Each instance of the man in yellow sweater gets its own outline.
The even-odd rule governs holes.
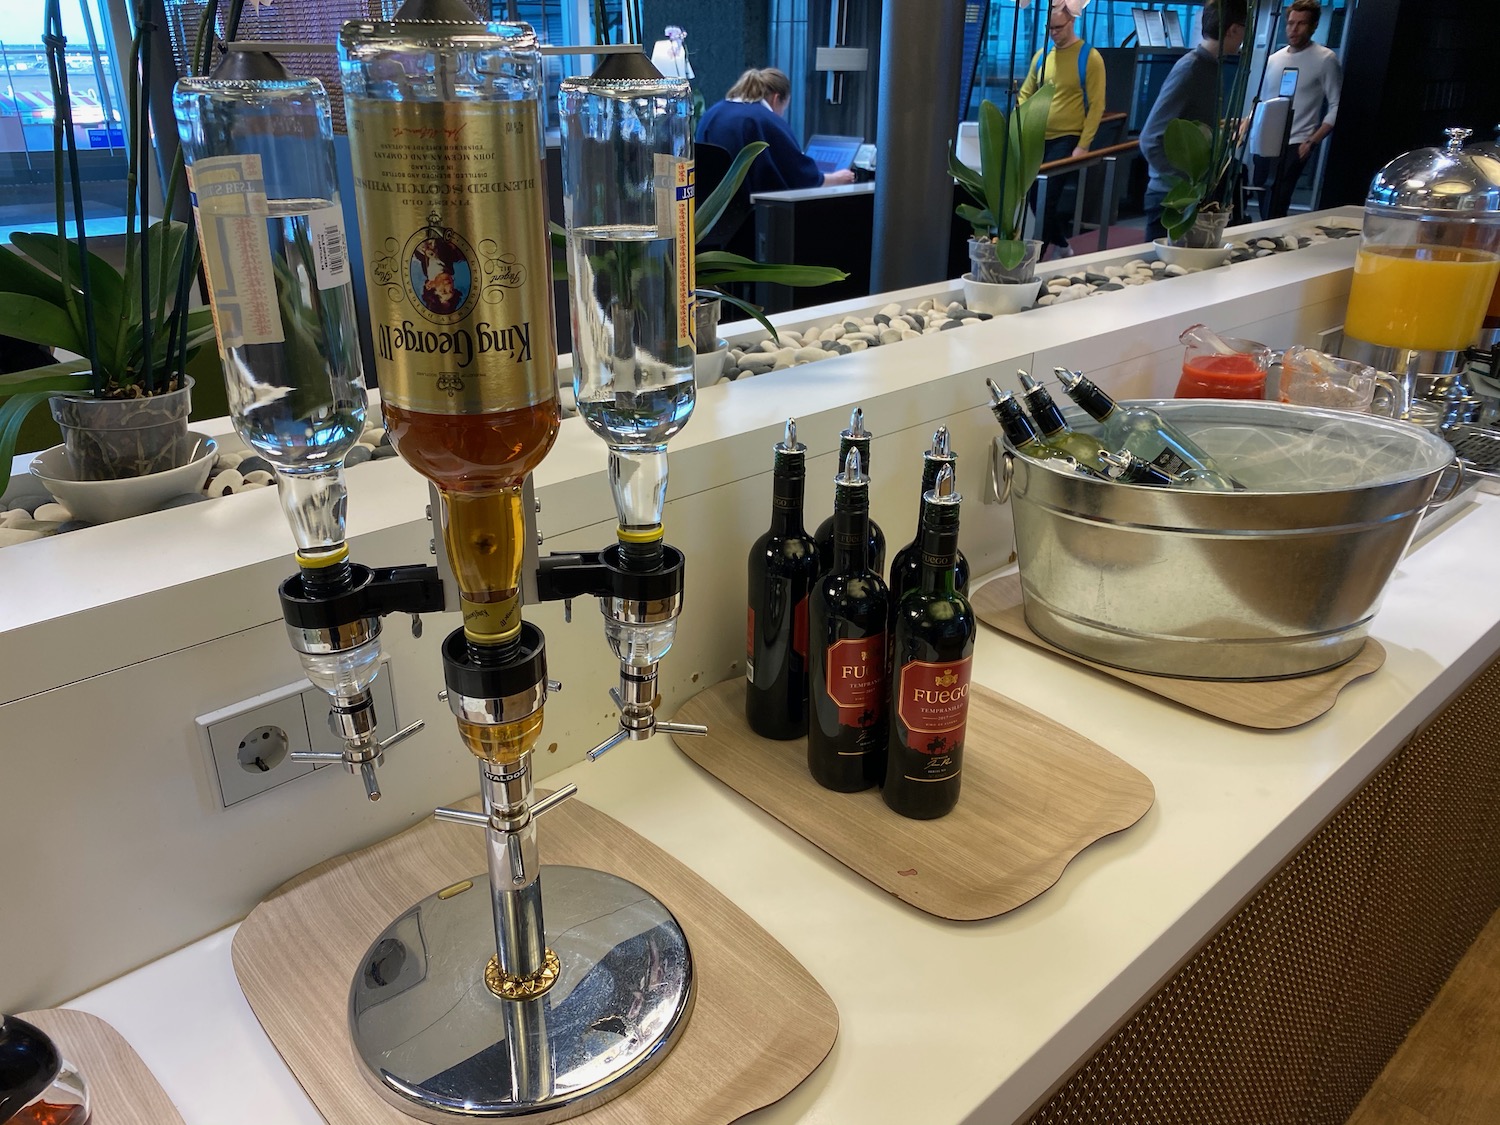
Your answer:
[[[1034,55],[1017,99],[1022,103],[1044,84],[1053,83],[1054,91],[1048,117],[1044,162],[1085,155],[1093,144],[1105,107],[1106,83],[1105,64],[1099,52],[1089,47],[1075,32],[1076,18],[1063,0],[1052,0],[1048,18],[1048,34],[1052,45]],[[1059,248],[1053,256],[1066,256],[1071,253],[1067,241],[1067,225],[1061,216],[1072,213],[1071,199],[1064,210],[1064,187],[1076,187],[1079,177],[1072,173],[1051,186],[1042,225],[1042,238],[1047,245]]]

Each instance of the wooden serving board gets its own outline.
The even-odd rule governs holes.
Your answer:
[[[576,798],[551,811],[538,832],[542,862],[590,867],[629,879],[658,897],[671,910],[689,938],[699,991],[686,1030],[665,1060],[637,1086],[575,1120],[585,1125],[661,1125],[665,1122],[725,1124],[783,1097],[815,1069],[832,1048],[838,1032],[838,1012],[824,990],[780,944],[702,878],[636,833]],[[413,1120],[376,1095],[357,1063],[348,1028],[349,983],[363,954],[394,917],[425,896],[485,870],[483,833],[431,819],[364,850],[323,862],[277,889],[249,915],[233,938],[233,961],[240,985],[262,1025],[329,1125],[399,1125]]]
[[[17,1014],[19,1018],[34,1025],[51,1037],[65,1059],[79,1070],[88,1088],[91,1108],[90,1125],[183,1125],[182,1118],[153,1075],[132,1048],[109,1023],[89,1013],[70,1009],[54,1009]]]
[[[1019,573],[998,577],[973,592],[969,601],[982,622],[1006,634],[1200,712],[1237,725],[1261,729],[1286,729],[1304,724],[1331,710],[1344,686],[1379,669],[1385,661],[1386,651],[1378,641],[1370,637],[1356,657],[1335,669],[1296,678],[1262,681],[1215,681],[1183,679],[1135,672],[1098,663],[1060,649],[1034,633],[1025,621]]]
[[[1154,803],[1154,787],[1143,774],[1092,742],[1049,719],[977,684],[971,686],[960,800],[952,813],[929,822],[904,818],[886,808],[877,788],[851,794],[829,791],[812,780],[806,765],[806,740],[772,741],[753,734],[744,720],[744,681],[727,680],[697,695],[679,710],[676,719],[708,725],[708,737],[673,737],[680,750],[715,777],[851,869],[903,901],[936,916],[956,920],[988,919],[1020,906],[1056,883],[1069,861],[1092,842],[1133,825]]]

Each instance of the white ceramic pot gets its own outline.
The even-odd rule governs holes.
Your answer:
[[[190,431],[188,437],[191,448],[187,464],[147,475],[109,480],[77,480],[66,457],[64,445],[55,446],[38,455],[31,463],[30,471],[75,518],[95,524],[124,519],[154,511],[167,501],[202,489],[217,456],[217,446],[212,438]]]
[[[962,278],[966,305],[970,310],[997,315],[1015,313],[1032,307],[1036,300],[1042,283],[1040,279],[1019,283],[991,283],[976,281],[971,274],[965,273]]]
[[[1157,238],[1154,242],[1157,259],[1169,265],[1175,264],[1190,269],[1209,269],[1225,264],[1231,255],[1231,247],[1227,244],[1216,247],[1199,248],[1174,245],[1165,239]]]
[[[729,345],[727,341],[720,340],[716,349],[710,352],[696,353],[694,357],[694,368],[695,382],[698,387],[712,386],[723,375],[726,363]]]

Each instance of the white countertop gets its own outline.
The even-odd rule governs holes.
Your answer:
[[[873,180],[860,183],[834,185],[756,193],[750,196],[750,203],[767,202],[794,202],[842,197],[873,195],[875,187]]]
[[[1135,827],[1089,847],[1045,894],[996,920],[966,924],[938,920],[887,896],[699,770],[662,738],[553,775],[579,784],[582,798],[649,838],[708,879],[789,948],[829,992],[840,1011],[841,1035],[830,1057],[792,1095],[745,1120],[780,1125],[1007,1123],[1025,1115],[1183,961],[1435,711],[1491,660],[1500,644],[1500,587],[1478,581],[1478,562],[1500,534],[1500,498],[1481,495],[1400,563],[1373,629],[1389,654],[1381,671],[1348,687],[1331,714],[1289,732],[1258,732],[1222,724],[982,628],[974,678],[1068,725],[1142,770],[1156,787],[1156,804]],[[266,1039],[235,982],[229,955],[232,928],[197,942],[71,1002],[112,1022],[139,1052],[191,1125],[318,1125],[321,1119]],[[899,986],[895,965],[920,966],[921,988]]]

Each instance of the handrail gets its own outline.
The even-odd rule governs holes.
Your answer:
[[[1071,156],[1043,164],[1040,169],[1040,174],[1063,171],[1090,166],[1109,156],[1119,155],[1138,150],[1139,146],[1138,140],[1129,140],[1100,149],[1091,150],[1082,156]]]
[[[1117,159],[1122,156],[1139,154],[1139,140],[1127,140],[1104,148],[1093,150],[1081,156],[1071,156],[1042,165],[1039,171],[1035,214],[1039,215],[1045,212],[1047,194],[1050,188],[1049,177],[1076,172],[1080,173],[1080,185],[1075,198],[1073,224],[1075,233],[1081,225],[1084,196],[1081,173],[1086,169],[1102,163],[1105,169],[1101,195],[1098,250],[1106,249],[1111,221]]]

